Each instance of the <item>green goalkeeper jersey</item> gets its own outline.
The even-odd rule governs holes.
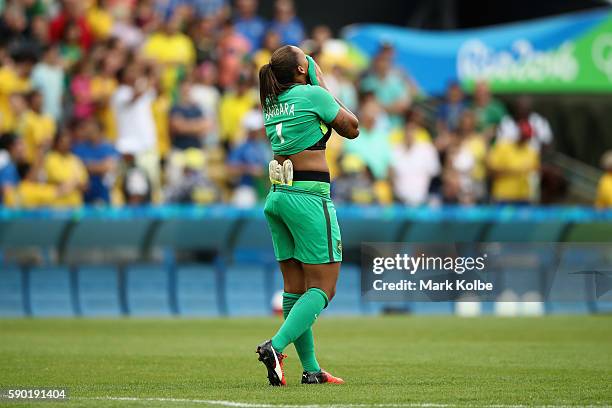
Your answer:
[[[278,96],[278,100],[266,106],[263,110],[266,133],[270,141],[274,154],[285,156],[295,154],[307,149],[316,143],[324,136],[328,129],[327,125],[335,119],[340,107],[332,95],[322,87],[311,85],[295,85]]]

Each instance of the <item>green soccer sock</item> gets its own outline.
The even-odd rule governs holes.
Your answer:
[[[311,327],[322,310],[327,306],[328,300],[327,295],[321,289],[315,288],[310,288],[307,292],[302,295],[294,304],[285,321],[272,340],[272,346],[276,351],[281,352],[291,343],[296,341],[303,333]]]
[[[304,370],[310,372],[316,372],[320,371],[320,367],[316,358],[312,328],[310,327],[300,336],[293,342]],[[286,320],[294,305],[302,295],[284,292],[283,295],[283,316]]]

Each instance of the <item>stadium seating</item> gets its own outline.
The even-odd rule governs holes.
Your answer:
[[[393,242],[397,241],[405,223],[394,219],[366,218],[361,219],[352,217],[344,219],[339,214],[339,223],[342,236],[342,244],[344,249],[359,249],[362,242]]]
[[[570,229],[565,240],[568,242],[612,242],[612,223],[596,223],[582,223],[573,225]]]
[[[77,258],[83,250],[97,249],[114,249],[129,248],[138,252],[143,250],[147,239],[154,221],[150,219],[136,217],[134,218],[123,219],[93,218],[83,219],[76,224],[70,234],[65,247],[67,259]]]
[[[117,268],[112,266],[95,265],[97,266],[82,266],[77,269],[77,287],[79,311],[83,316],[118,316],[122,313],[121,309],[119,279],[119,272]]]
[[[125,285],[127,310],[130,315],[137,316],[169,316],[172,312],[170,302],[170,281],[168,269],[162,266],[156,265],[143,265],[131,265],[125,268]]]
[[[336,287],[336,293],[332,301],[326,309],[325,314],[332,315],[344,315],[359,314],[364,311],[364,306],[361,300],[361,278],[359,266],[354,264],[343,264]]]
[[[181,315],[188,316],[214,316],[220,314],[219,305],[217,281],[217,272],[215,268],[209,265],[182,265],[177,267],[176,272],[176,287],[178,311]]]
[[[21,271],[18,267],[8,267],[0,269],[0,316],[11,317],[20,317],[25,315],[23,281],[23,277]]]
[[[268,315],[271,311],[271,306],[270,302],[272,294],[272,290],[271,286],[265,284],[266,271],[260,265],[243,263],[237,263],[228,266],[225,273],[225,286],[226,306],[228,315],[232,316],[245,315]]]
[[[201,249],[208,249],[220,252],[226,248],[230,237],[231,232],[235,229],[236,221],[230,217],[220,217],[193,219],[173,219],[162,222],[158,230],[153,243],[154,246],[165,247],[170,247],[176,250]]]
[[[50,316],[59,317],[66,317],[75,315],[75,305],[72,287],[71,274],[68,267],[60,266],[52,267],[37,267],[31,268],[28,272],[30,300],[30,307],[32,315],[36,317]]]
[[[498,222],[490,224],[483,237],[483,241],[492,242],[556,242],[560,240],[564,231],[566,223],[558,222],[542,222],[538,223],[532,222]]]
[[[404,242],[474,242],[479,241],[486,224],[479,222],[423,222],[420,221],[411,223],[402,236],[400,236],[399,241]]]
[[[64,219],[46,218],[22,218],[24,219],[4,220],[0,221],[0,250],[4,251],[8,255],[12,249],[34,248],[41,254],[43,259],[49,259],[48,254],[59,248],[63,241],[68,222]]]

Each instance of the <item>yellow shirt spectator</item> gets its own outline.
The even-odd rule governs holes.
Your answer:
[[[152,108],[153,116],[157,133],[157,145],[159,156],[163,158],[169,153],[171,145],[169,131],[169,115],[171,99],[170,96],[164,93],[160,93],[152,104]]]
[[[31,163],[35,160],[39,149],[45,145],[50,145],[53,139],[56,129],[55,121],[51,116],[30,110],[25,113],[21,130],[21,134],[23,138],[25,147],[25,157],[28,162]]]
[[[86,184],[88,180],[88,173],[83,163],[78,157],[71,153],[62,154],[56,151],[51,151],[46,157],[44,166],[47,176],[49,182],[56,185],[72,182],[82,185]],[[78,189],[70,193],[55,200],[54,205],[64,207],[75,207],[83,205],[83,193]]]
[[[59,195],[57,187],[51,184],[34,182],[28,180],[24,180],[19,184],[18,189],[19,203],[21,207],[26,208],[49,207],[54,205],[57,201]]]
[[[473,178],[478,181],[482,181],[485,180],[487,171],[486,166],[487,144],[483,136],[479,134],[475,134],[468,136],[464,143],[467,148],[474,157],[475,163],[472,173]]]
[[[196,55],[194,45],[190,38],[186,35],[179,32],[172,34],[162,32],[158,32],[151,35],[144,45],[143,51],[144,56],[166,66],[162,72],[161,78],[164,91],[171,91],[177,82],[179,75],[179,71],[178,66],[192,66],[195,62]]]
[[[488,162],[489,166],[493,172],[493,177],[492,196],[495,201],[529,201],[531,197],[530,176],[539,166],[539,157],[537,151],[527,143],[499,142],[492,148],[488,158]]]
[[[195,48],[190,38],[186,35],[182,33],[168,34],[160,32],[152,34],[143,47],[144,55],[161,63],[188,65],[192,65],[195,61]]]
[[[241,94],[234,92],[228,92],[221,98],[219,110],[220,132],[222,141],[237,142],[242,136],[242,121],[246,113],[254,107],[256,102],[256,95],[250,90]]]
[[[270,62],[270,60],[272,53],[270,50],[264,48],[255,52],[253,56],[253,61],[255,65],[257,72],[258,72],[261,67],[266,64]]]
[[[108,38],[110,36],[113,25],[113,18],[111,14],[104,9],[96,7],[92,7],[87,11],[86,18],[87,22],[91,28],[94,35],[96,39],[101,40]]]
[[[91,95],[94,100],[102,102],[102,106],[98,111],[98,119],[102,125],[103,133],[109,141],[115,141],[117,136],[116,124],[114,114],[109,102],[110,99],[114,93],[118,86],[118,81],[114,78],[99,76],[95,76],[91,82]]]
[[[414,134],[415,142],[427,143],[431,143],[432,139],[429,131],[425,128],[420,126],[416,126],[413,130]],[[393,145],[399,144],[404,142],[405,135],[404,134],[405,131],[403,127],[394,127],[389,137],[390,143]]]
[[[13,69],[9,67],[0,68],[0,133],[14,131],[16,126],[16,119],[11,107],[10,100],[11,95],[17,93],[25,93],[29,91],[31,87],[29,79],[19,77]]]
[[[612,208],[612,172],[608,172],[603,175],[599,181],[598,185],[597,194],[595,202],[595,206],[598,208]]]

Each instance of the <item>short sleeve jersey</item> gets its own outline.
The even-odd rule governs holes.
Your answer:
[[[266,133],[271,143],[273,153],[281,155],[292,155],[307,149],[320,140],[328,130],[327,125],[335,119],[340,107],[331,94],[320,86],[306,85],[295,85],[280,95],[274,103],[266,105],[263,110]]]

